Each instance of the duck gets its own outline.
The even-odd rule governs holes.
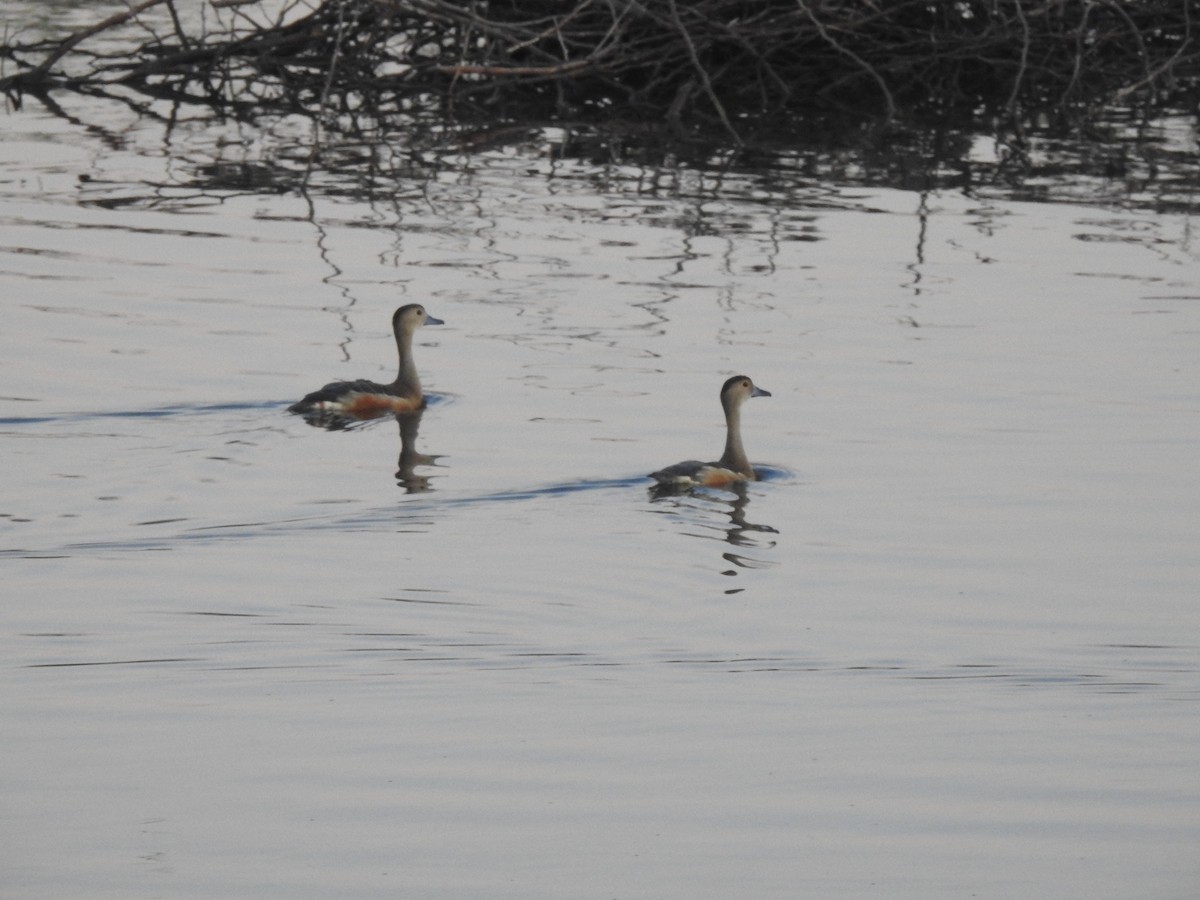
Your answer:
[[[747,457],[740,434],[740,410],[743,403],[753,397],[770,397],[770,392],[755,385],[749,376],[736,375],[724,381],[719,394],[726,421],[726,439],[724,451],[720,459],[714,462],[687,460],[649,474],[662,487],[719,486],[757,480],[758,476]]]
[[[412,355],[412,342],[415,329],[428,325],[443,325],[444,321],[429,315],[423,304],[415,303],[399,307],[393,314],[392,325],[399,357],[398,377],[392,383],[380,384],[366,379],[332,382],[290,406],[287,411],[310,418],[343,417],[353,419],[369,419],[391,414],[408,413],[424,409],[426,401]]]

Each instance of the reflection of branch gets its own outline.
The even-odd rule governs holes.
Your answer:
[[[36,67],[5,79],[0,79],[0,90],[6,90],[18,84],[32,84],[45,80],[50,68],[82,41],[100,32],[122,24],[136,17],[146,10],[166,0],[142,0],[142,2],[91,26],[78,30],[63,40],[53,52]]]
[[[178,14],[174,0],[167,0],[167,7],[172,20],[176,36],[184,50],[189,50],[191,45]]]

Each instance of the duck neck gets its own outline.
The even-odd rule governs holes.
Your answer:
[[[743,446],[740,431],[740,406],[735,403],[725,404],[725,411],[727,430],[725,449],[720,461],[720,465],[749,477],[753,477],[753,470],[749,462]]]
[[[412,353],[412,332],[403,328],[396,336],[399,364],[398,374],[395,383],[396,387],[406,394],[413,394],[420,395],[421,387]]]

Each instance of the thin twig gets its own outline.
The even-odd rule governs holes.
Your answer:
[[[680,34],[685,42],[689,56],[707,95],[723,125],[731,137],[738,146],[742,146],[743,142],[740,136],[731,123],[720,100],[714,90],[710,79],[700,60],[692,39],[679,14],[676,0],[669,0],[672,16]]]
[[[565,62],[557,65],[543,66],[489,65],[466,64],[438,65],[434,67],[434,71],[455,76],[464,75],[510,76],[557,76],[581,71],[595,65],[594,60],[587,59]]]
[[[1020,64],[1012,85],[1011,91],[1005,108],[1010,118],[1015,119],[1015,111],[1020,92],[1027,67],[1030,47],[1030,27],[1023,8],[1023,0],[1017,0],[1013,4],[1022,29],[1022,36]]]
[[[849,49],[844,47],[830,35],[823,22],[818,19],[809,6],[804,0],[797,0],[800,9],[811,20],[823,40],[830,44],[836,51],[852,60],[871,76],[877,83],[884,97],[888,109],[887,120],[891,122],[896,116],[896,107],[892,94],[883,78],[872,66],[856,53]]]
[[[1183,12],[1184,33],[1175,52],[1165,62],[1151,71],[1147,60],[1146,74],[1142,79],[1116,91],[1114,97],[1115,102],[1121,102],[1129,96],[1142,88],[1150,85],[1173,66],[1191,44],[1191,31],[1190,0],[1182,0]],[[1145,56],[1145,47],[1135,26],[1134,31]],[[1128,20],[1128,16],[1118,8],[1118,12]]]
[[[1192,20],[1197,0],[971,0],[961,3],[897,0],[844,3],[822,0],[504,0],[291,0],[221,11],[192,30],[179,0],[124,0],[127,9],[64,38],[20,44],[0,39],[0,90],[18,103],[21,90],[44,91],[51,85],[79,91],[102,91],[117,82],[151,97],[205,105],[215,113],[249,119],[278,113],[317,117],[310,175],[324,143],[339,130],[351,135],[390,115],[428,111],[444,115],[460,102],[462,111],[543,120],[556,116],[668,120],[680,127],[684,116],[710,119],[736,142],[752,116],[767,121],[839,104],[895,120],[901,112],[985,108],[1019,117],[1027,97],[1056,98],[1062,109],[1077,101],[1122,102],[1138,91],[1165,97],[1165,89],[1200,90],[1200,65]],[[88,37],[121,25],[123,39],[79,48]],[[159,16],[138,15],[165,2],[168,27],[158,29]],[[207,13],[226,0],[188,0]],[[130,37],[129,21],[144,27]]]

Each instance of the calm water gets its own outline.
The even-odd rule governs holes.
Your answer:
[[[715,176],[684,168],[602,167],[556,158],[551,135],[389,179],[369,198],[320,171],[307,197],[274,191],[261,165],[303,129],[286,122],[261,132],[183,121],[172,129],[101,102],[61,97],[72,122],[30,105],[0,127],[0,385],[1,709],[0,894],[6,897],[460,897],[1187,898],[1200,890],[1200,553],[1200,267],[1192,217],[1139,204],[1033,203],[1004,192],[870,188],[778,171]],[[447,324],[418,332],[416,359],[433,397],[415,446],[438,459],[398,484],[396,423],[325,433],[283,413],[285,405],[334,377],[393,377],[392,309],[418,299]],[[746,447],[771,476],[742,490],[654,498],[644,473],[680,459],[721,453],[719,384],[739,371],[774,393],[744,408]]]

